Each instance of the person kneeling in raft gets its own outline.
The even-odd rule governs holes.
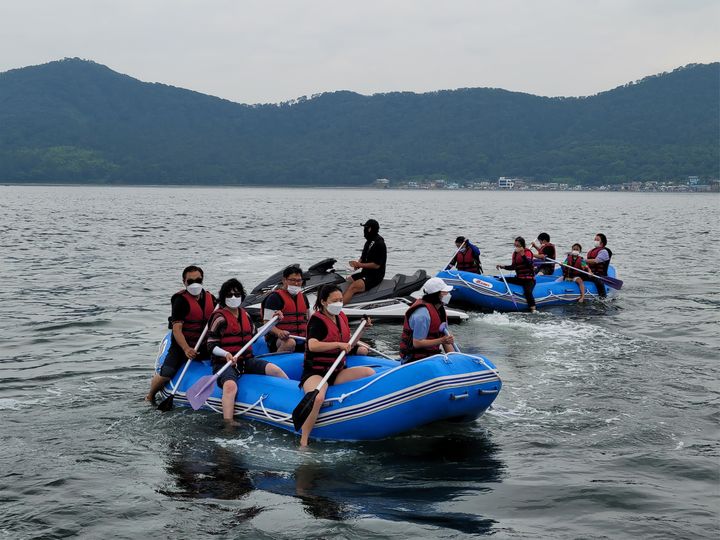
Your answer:
[[[217,373],[227,362],[232,362],[233,366],[223,372],[217,380],[217,384],[222,390],[222,401],[223,417],[226,423],[234,423],[234,410],[238,379],[243,373],[251,374],[268,375],[287,379],[288,377],[280,367],[264,360],[254,358],[251,346],[236,360],[233,355],[250,341],[255,332],[255,328],[245,310],[240,306],[246,295],[243,286],[238,280],[233,278],[223,283],[218,294],[219,309],[212,315],[209,325],[208,348],[212,353],[212,365],[213,373]],[[282,312],[275,313],[281,320]]]
[[[313,313],[308,322],[307,329],[307,340],[303,371],[300,386],[307,393],[314,391],[328,372],[340,353],[366,355],[368,352],[367,347],[349,344],[351,334],[348,319],[343,312],[342,291],[335,285],[324,285],[319,291]],[[302,424],[300,446],[306,447],[323,403],[328,385],[339,384],[373,375],[375,371],[368,367],[358,367],[346,368],[344,357],[341,363],[330,376],[328,383],[319,390],[310,413]]]

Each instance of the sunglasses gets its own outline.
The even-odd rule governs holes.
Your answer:
[[[241,293],[237,292],[232,292],[227,295],[227,298],[233,297],[236,298],[242,298],[242,297]]]
[[[188,286],[195,283],[202,284],[203,280],[203,278],[193,278],[191,279],[187,279],[186,281]]]
[[[286,280],[290,283],[297,284],[299,285],[303,283],[303,279],[301,278],[286,278]]]

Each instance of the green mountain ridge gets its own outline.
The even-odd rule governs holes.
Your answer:
[[[313,185],[342,186],[365,185],[382,176],[393,179],[443,177],[458,180],[528,175],[540,180],[561,178],[580,183],[610,183],[630,180],[679,179],[689,175],[720,177],[720,64],[694,64],[587,97],[551,98],[490,88],[472,88],[425,93],[397,92],[367,96],[347,91],[332,92],[279,104],[246,105],[163,84],[143,82],[88,60],[68,59],[0,73],[0,181],[23,182],[233,185]]]

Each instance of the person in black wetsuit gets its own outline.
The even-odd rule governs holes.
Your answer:
[[[387,252],[384,239],[379,234],[379,223],[373,219],[369,219],[363,224],[365,241],[360,260],[352,260],[348,263],[352,268],[361,271],[348,276],[350,284],[343,294],[343,303],[347,305],[355,294],[369,290],[381,283],[385,275]]]

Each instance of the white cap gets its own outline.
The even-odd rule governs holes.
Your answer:
[[[453,287],[446,284],[442,279],[437,277],[433,277],[428,280],[422,287],[422,291],[424,295],[436,293],[441,291],[446,292],[452,291]]]

